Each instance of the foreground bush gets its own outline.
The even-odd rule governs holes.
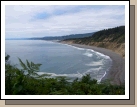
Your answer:
[[[72,82],[68,82],[67,78],[65,77],[47,78],[47,76],[51,76],[46,74],[40,75],[37,74],[37,73],[41,64],[35,64],[32,62],[28,62],[30,61],[26,60],[26,64],[21,61],[21,59],[19,59],[20,64],[22,67],[22,69],[18,69],[17,67],[12,65],[9,62],[8,64],[9,56],[8,54],[5,58],[6,61],[5,66],[5,94],[8,95],[124,95],[125,93],[125,86],[123,85],[112,85],[108,83],[102,83],[98,84],[96,79],[91,79],[89,74],[88,74],[84,76],[80,80],[76,79]]]

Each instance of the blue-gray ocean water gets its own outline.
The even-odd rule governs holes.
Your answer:
[[[71,78],[80,78],[84,75],[88,73],[91,75],[91,78],[96,79],[99,81],[101,80],[103,76],[105,76],[107,69],[108,71],[110,67],[112,62],[108,55],[107,57],[101,53],[97,52],[93,50],[89,49],[80,48],[72,46],[54,42],[41,40],[6,40],[5,43],[5,49],[6,53],[10,55],[10,60],[12,64],[18,64],[17,66],[19,66],[19,65],[18,56],[24,63],[26,60],[26,59],[35,63],[39,63],[43,64],[41,65],[39,74],[47,73],[52,75],[53,77],[58,76],[67,76]]]

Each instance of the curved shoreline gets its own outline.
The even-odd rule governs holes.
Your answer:
[[[125,59],[123,58],[118,54],[108,49],[98,47],[85,45],[77,44],[70,43],[66,42],[60,42],[62,43],[70,45],[81,48],[91,49],[98,52],[103,53],[105,55],[109,56],[112,60],[112,65],[110,69],[108,70],[110,71],[107,71],[105,76],[101,79],[101,83],[102,82],[107,79],[112,81],[110,82],[113,84],[115,84],[119,85],[125,83]]]

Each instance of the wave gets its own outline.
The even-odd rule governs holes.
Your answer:
[[[103,76],[98,80],[98,83],[100,83],[103,77],[104,78],[106,74],[106,71]]]
[[[92,52],[95,53],[95,54],[100,56],[106,59],[111,59],[109,56],[105,55],[102,53],[95,51],[91,49],[87,49],[87,50]]]
[[[105,55],[102,53],[95,51],[92,49],[81,48],[74,46],[66,44],[59,43],[59,44],[69,46],[75,48],[79,50],[85,50],[90,51],[106,59],[110,59],[111,61],[111,58],[109,56]],[[92,57],[91,53],[89,54],[83,54],[89,56],[87,57]]]
[[[95,51],[91,49],[81,48],[70,45],[66,44],[63,44],[74,48],[75,48],[79,50],[87,50],[88,52],[92,52],[106,59],[111,59],[109,56],[105,55],[102,53]],[[85,53],[84,55],[89,56],[87,57],[92,57],[91,53]]]
[[[85,73],[92,73],[90,72],[95,73],[96,73],[96,72],[101,70],[103,68],[101,66],[97,68],[92,68],[86,71]]]
[[[61,76],[69,77],[70,79],[75,78],[79,78],[79,79],[86,75],[86,74],[90,74],[91,76],[96,75],[95,77],[99,74],[97,74],[98,72],[99,71],[103,68],[101,67],[98,68],[92,68],[86,71],[87,72],[80,73],[77,71],[76,73],[66,74],[58,74],[54,73],[42,72],[38,72],[39,75],[45,74],[49,74],[50,76],[48,78],[60,77]],[[96,81],[98,81],[103,78],[96,78],[94,78],[98,80]],[[102,77],[102,73],[101,76]]]
[[[101,57],[101,60],[89,63],[90,64],[84,64],[87,66],[92,66],[90,67],[95,66],[93,67],[97,66],[101,66],[97,68],[91,68],[82,73],[77,72],[75,73],[67,74],[63,74],[49,73],[44,72],[42,73],[50,74],[52,78],[53,77],[64,76],[72,78],[81,78],[85,75],[87,74],[91,74],[92,77],[96,79],[97,79],[97,80],[99,83],[106,74],[106,70],[107,72],[108,70],[109,69],[105,70],[102,68],[104,64],[104,61],[108,60],[112,61],[110,57],[102,53],[95,51],[91,49],[81,48],[66,44],[59,43],[59,44],[68,46],[79,50],[85,50],[86,52],[82,54],[88,57],[93,57],[93,55],[97,55],[99,58],[100,59]]]
[[[95,62],[95,61],[88,64],[84,64],[87,66],[98,66],[105,65],[103,63],[104,59],[102,59],[100,60]]]
[[[42,72],[38,72],[39,75],[46,74],[48,74],[52,77],[54,77],[64,76],[69,77],[76,77],[80,78],[84,75],[80,73],[79,72],[70,74],[60,74],[52,73]]]
[[[66,44],[64,44],[64,45],[75,48],[75,49],[82,50],[86,50],[83,48],[81,48],[70,45]]]
[[[112,59],[110,57],[101,53],[97,52],[95,52],[96,54],[106,59]]]
[[[94,55],[90,53],[85,53],[82,55],[85,55],[89,57],[92,57]]]
[[[49,74],[50,76],[46,78],[51,78],[63,76],[70,78],[69,82],[70,81],[73,81],[73,79],[78,78],[80,79],[87,74],[91,74],[90,75],[92,79],[96,79],[98,83],[100,83],[102,79],[103,78],[104,78],[107,73],[105,72],[109,71],[110,67],[106,70],[103,70],[102,66],[98,67],[100,68],[91,68],[86,71],[82,73],[79,73],[77,70],[77,73],[65,74],[58,74],[54,73],[42,72],[38,72],[39,75],[45,74]],[[102,70],[104,71],[101,71]]]

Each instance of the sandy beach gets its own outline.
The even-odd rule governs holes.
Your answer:
[[[107,71],[105,76],[102,78],[101,82],[102,82],[107,79],[111,80],[111,83],[114,84],[120,85],[121,84],[125,83],[125,59],[123,58],[118,54],[110,50],[103,48],[102,48],[91,46],[76,44],[71,43],[67,42],[60,42],[66,44],[67,44],[81,48],[84,48],[91,49],[98,52],[103,53],[105,55],[109,56],[112,60],[112,65],[109,71]]]

